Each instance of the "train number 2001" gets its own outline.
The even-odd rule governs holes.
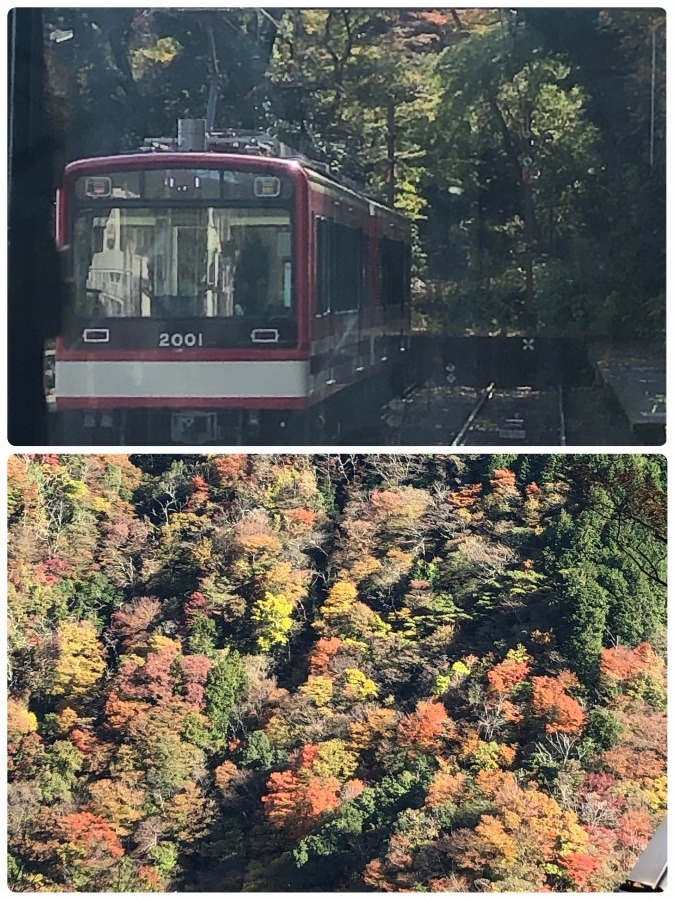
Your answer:
[[[181,332],[172,333],[164,332],[159,334],[159,347],[172,347],[176,348],[187,347],[199,347],[203,346],[203,333],[179,333]]]

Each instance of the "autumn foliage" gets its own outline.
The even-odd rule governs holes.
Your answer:
[[[522,463],[463,458],[244,456],[136,457],[50,456],[14,458],[10,466],[9,585],[8,809],[9,885],[17,892],[406,892],[594,892],[611,890],[623,879],[667,810],[664,638],[657,622],[636,636],[619,603],[602,608],[611,585],[644,585],[631,567],[594,585],[588,554],[610,541],[614,568],[625,559],[611,542],[604,492],[597,525],[584,461],[570,457],[564,480],[546,476],[555,461],[532,456]],[[622,638],[606,647],[597,642],[599,615]],[[583,631],[581,611],[591,609],[592,628]],[[649,546],[643,531],[629,539]]]

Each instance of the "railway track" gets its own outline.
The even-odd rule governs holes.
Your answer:
[[[392,401],[382,417],[390,443],[461,447],[482,446],[562,446],[566,444],[566,430],[563,392],[562,387],[541,390],[526,386],[506,388],[493,381],[481,389],[455,385],[440,385],[429,382],[406,396]]]
[[[533,445],[560,446],[566,444],[566,435],[563,392],[561,386],[552,390],[535,390],[528,385],[510,389],[500,388],[493,382],[481,391],[474,407],[455,435],[450,446],[513,445]]]

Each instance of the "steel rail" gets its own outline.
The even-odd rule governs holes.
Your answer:
[[[467,419],[450,446],[461,446],[468,431],[477,416],[486,402],[492,397],[495,387],[495,382],[491,382],[485,389]]]

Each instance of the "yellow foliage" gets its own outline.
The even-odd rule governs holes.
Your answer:
[[[333,696],[333,681],[329,675],[310,675],[306,683],[299,688],[300,692],[311,698],[319,708],[328,706]]]
[[[293,625],[293,620],[291,616],[294,606],[291,600],[282,594],[276,594],[266,591],[263,597],[255,602],[252,610],[251,617],[256,626],[257,634],[257,646],[264,652],[269,652],[273,647],[286,645],[289,633]]]
[[[307,583],[310,572],[306,569],[294,569],[289,562],[284,561],[276,563],[266,574],[265,581],[267,589],[274,593],[282,593],[294,606],[302,600],[307,595]]]
[[[356,601],[358,594],[356,587],[353,583],[344,581],[337,581],[331,588],[323,608],[324,615],[334,612],[341,612],[347,609]]]
[[[37,719],[34,713],[30,712],[23,704],[16,700],[9,698],[7,702],[8,732],[8,737],[11,742],[17,742],[24,736],[37,730]]]
[[[213,544],[211,539],[207,537],[203,537],[196,545],[193,552],[195,560],[200,567],[204,568],[213,560]]]
[[[79,717],[76,711],[70,707],[66,707],[57,715],[57,725],[59,732],[64,734],[70,731],[77,721]]]
[[[336,778],[342,782],[348,780],[354,773],[358,766],[359,758],[358,754],[348,749],[346,742],[336,738],[319,744],[317,754],[311,765],[311,771],[314,776],[322,778]]]
[[[295,729],[280,715],[273,715],[265,725],[264,730],[273,748],[280,750],[288,750],[292,748],[296,741]]]
[[[109,821],[117,834],[121,837],[128,836],[133,829],[134,823],[145,816],[143,809],[145,798],[144,791],[129,784],[124,779],[102,779],[89,785],[90,805],[92,811]]]
[[[667,782],[667,777],[665,774],[655,778],[648,778],[644,779],[643,787],[645,792],[650,809],[655,812],[665,812],[667,808],[668,791]]]
[[[150,650],[156,652],[171,649],[177,654],[181,653],[181,646],[180,641],[158,633],[154,633],[149,639],[148,644]]]
[[[52,674],[51,692],[55,695],[78,697],[89,693],[101,678],[106,668],[103,648],[97,637],[94,625],[88,621],[73,622],[67,621],[60,625],[57,634],[59,652]]]
[[[364,720],[352,722],[349,726],[350,742],[351,746],[358,750],[362,750],[372,748],[376,742],[382,739],[392,739],[395,734],[398,717],[394,710],[383,708],[371,708],[367,712]]]
[[[376,683],[357,668],[350,668],[345,670],[346,681],[346,685],[343,693],[346,698],[357,700],[373,700],[377,698],[379,694],[379,689]]]
[[[381,568],[381,561],[369,554],[364,554],[352,563],[350,570],[351,577],[358,583],[369,575]]]

